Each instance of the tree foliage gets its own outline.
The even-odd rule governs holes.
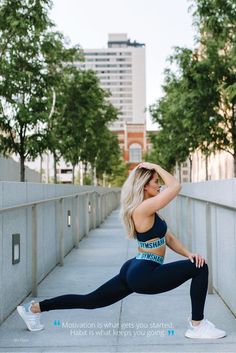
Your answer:
[[[149,108],[153,118],[161,126],[157,136],[153,137],[154,151],[151,158],[157,158],[169,168],[191,157],[191,153],[198,148],[206,156],[206,160],[211,153],[222,149],[232,154],[235,161],[235,176],[236,174],[236,126],[235,122],[236,96],[236,65],[235,55],[236,49],[236,10],[235,1],[229,0],[225,1],[217,0],[194,0],[192,8],[194,20],[199,35],[198,40],[198,49],[176,48],[174,52],[169,59],[170,66],[165,72],[165,81],[163,86],[164,96]]]
[[[118,111],[107,101],[108,93],[101,89],[98,79],[93,71],[82,71],[76,68],[75,61],[83,59],[79,46],[71,47],[60,32],[54,30],[54,26],[47,15],[52,5],[51,0],[0,0],[0,132],[0,152],[5,155],[15,154],[20,157],[21,169],[21,181],[24,181],[25,169],[25,160],[33,159],[47,151],[51,152],[54,157],[54,180],[56,183],[56,164],[61,157],[74,166],[80,161],[97,168],[99,175],[113,173],[114,161],[119,159],[119,153],[118,140],[109,132],[107,125],[117,119]]]
[[[110,165],[110,161],[114,156],[118,154],[119,148],[118,142],[108,129],[107,124],[112,122],[117,119],[117,110],[107,101],[108,93],[101,88],[97,77],[94,71],[90,70],[85,71],[81,71],[75,68],[70,72],[70,76],[67,85],[64,97],[66,97],[66,104],[60,122],[58,130],[59,134],[59,140],[61,140],[61,154],[66,161],[71,163],[74,168],[81,160],[85,165],[89,162],[92,168],[96,167],[98,172],[104,172],[111,173]]]
[[[34,158],[44,150],[45,146],[45,129],[51,108],[52,102],[52,88],[55,83],[56,77],[56,70],[63,65],[63,61],[76,52],[73,48],[66,50],[64,46],[63,39],[60,33],[52,31],[53,25],[47,15],[51,5],[51,1],[47,0],[24,0],[20,1],[8,0],[0,1],[0,54],[1,58],[0,63],[0,127],[1,131],[0,140],[0,151],[5,155],[13,153],[20,157],[21,167],[21,181],[24,181],[25,173],[24,163],[27,158]]]

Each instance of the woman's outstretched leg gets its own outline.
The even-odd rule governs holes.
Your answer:
[[[64,295],[56,297],[39,302],[41,312],[52,310],[65,309],[94,309],[103,307],[108,306],[118,301],[119,301],[133,292],[132,290],[128,288],[127,284],[121,279],[120,274],[119,274],[114,277],[102,285],[94,291],[90,293],[82,295],[80,294],[72,294]]]
[[[108,281],[92,292],[84,295],[80,294],[72,294],[64,295],[45,300],[38,303],[31,302],[17,307],[17,311],[24,321],[30,331],[38,331],[44,329],[44,327],[40,322],[40,312],[52,310],[67,309],[93,309],[108,306],[122,299],[127,296],[133,292],[127,285],[123,278],[118,274]]]

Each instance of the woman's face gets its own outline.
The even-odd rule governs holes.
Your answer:
[[[146,197],[151,197],[155,196],[160,193],[160,186],[157,173],[154,173],[153,177],[152,178],[149,183],[145,185],[144,189]]]

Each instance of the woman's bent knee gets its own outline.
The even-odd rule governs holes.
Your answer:
[[[201,272],[209,273],[209,271],[208,264],[204,262],[205,263],[201,266],[196,268],[198,269],[196,270],[199,270]]]
[[[205,261],[202,267],[200,267],[203,271],[208,272],[209,272],[208,266],[206,262]]]
[[[208,265],[205,261],[202,267],[203,270],[208,273],[209,271]]]

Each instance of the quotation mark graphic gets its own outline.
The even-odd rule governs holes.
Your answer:
[[[54,320],[54,326],[59,326],[57,327],[61,326],[61,324],[60,320]]]
[[[175,334],[175,330],[171,329],[168,329],[167,333],[168,331],[168,336],[173,336]]]

